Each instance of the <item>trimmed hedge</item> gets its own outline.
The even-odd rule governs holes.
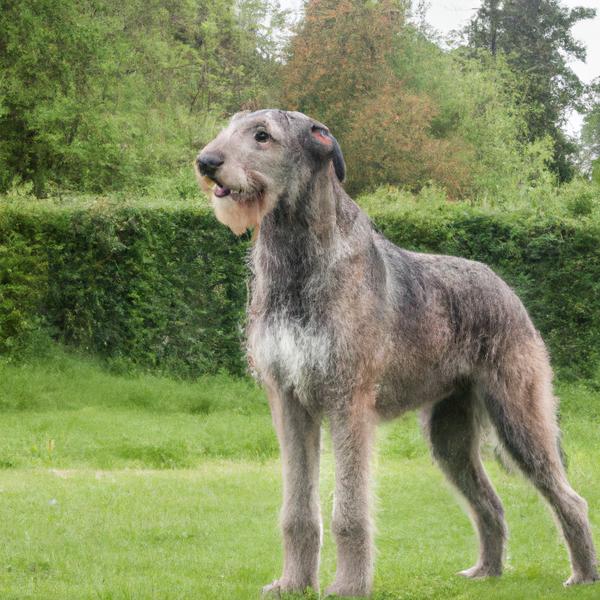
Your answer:
[[[211,211],[201,204],[165,203],[152,206],[139,203],[114,204],[105,201],[68,206],[47,204],[0,205],[0,351],[18,352],[32,332],[44,329],[61,342],[109,359],[113,363],[135,364],[188,377],[223,369],[239,375],[246,370],[240,345],[246,294],[245,254],[249,243],[248,238],[237,239],[213,218]],[[404,203],[389,209],[371,211],[374,223],[389,239],[406,248],[471,257],[489,264],[517,290],[549,345],[555,365],[575,376],[592,375],[600,359],[600,224],[592,218],[570,219],[564,216],[537,216],[526,212],[494,213],[462,204]]]
[[[0,343],[3,349],[19,348],[26,333],[42,325],[59,341],[109,359],[113,363],[136,364],[186,376],[221,370],[242,374],[244,368],[240,346],[240,332],[245,302],[245,254],[247,242],[238,240],[223,227],[218,226],[209,210],[178,205],[157,207],[133,205],[91,204],[84,207],[6,207],[0,210],[0,279],[2,290],[0,301]]]

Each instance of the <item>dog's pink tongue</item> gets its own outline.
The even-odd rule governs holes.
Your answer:
[[[228,188],[217,185],[214,191],[215,196],[220,197],[224,197],[228,196],[231,192],[232,191]]]

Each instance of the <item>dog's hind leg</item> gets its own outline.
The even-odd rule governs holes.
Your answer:
[[[355,394],[351,404],[330,415],[331,435],[335,458],[335,490],[332,529],[337,545],[337,565],[335,581],[326,591],[326,595],[333,594],[340,596],[368,596],[371,590],[373,575],[373,528],[371,519],[370,484],[369,465],[375,425],[375,420],[372,408],[374,404],[374,393]]]
[[[572,574],[565,584],[588,583],[598,580],[596,558],[587,511],[587,503],[571,487],[567,479],[560,455],[558,432],[555,415],[555,404],[551,388],[550,373],[543,357],[537,359],[534,351],[528,353],[527,369],[520,373],[517,360],[509,373],[501,369],[481,385],[480,392],[491,419],[504,446],[520,468],[550,504],[558,520],[569,550]]]
[[[284,548],[284,566],[281,578],[263,588],[263,594],[277,596],[284,592],[301,592],[310,587],[318,591],[318,571],[322,529],[321,522],[318,485],[319,480],[320,427],[321,419],[310,415],[291,392],[280,393],[271,388],[268,393],[274,423],[280,444],[283,473],[284,500],[281,515],[281,524]]]
[[[501,575],[503,555],[506,533],[502,505],[489,480],[483,466],[479,453],[479,425],[475,411],[475,399],[470,389],[467,388],[456,392],[451,396],[429,408],[424,410],[421,415],[423,430],[429,438],[433,455],[449,481],[467,500],[472,518],[478,532],[480,547],[478,562],[472,567],[459,573],[465,576],[475,578]]]

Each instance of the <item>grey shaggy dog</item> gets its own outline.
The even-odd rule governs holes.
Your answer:
[[[321,422],[329,420],[336,464],[333,532],[337,545],[337,574],[326,594],[367,596],[372,590],[374,549],[369,487],[369,461],[376,422],[419,408],[433,455],[449,480],[466,499],[480,542],[479,561],[460,575],[473,578],[501,575],[506,533],[502,505],[485,472],[479,453],[481,415],[487,415],[506,451],[552,507],[569,549],[572,572],[566,585],[597,581],[596,557],[585,502],[569,485],[561,459],[551,370],[545,346],[523,306],[511,289],[485,265],[460,258],[415,253],[400,249],[383,237],[342,189],[345,167],[340,148],[325,126],[298,112],[266,110],[236,114],[226,128],[202,150],[195,163],[201,184],[210,195],[217,218],[238,234],[254,227],[254,241],[251,257],[252,274],[247,333],[249,362],[266,388],[282,454],[284,485],[282,518],[284,560],[283,575],[263,590],[272,594],[318,587],[319,557],[322,535],[318,488]]]

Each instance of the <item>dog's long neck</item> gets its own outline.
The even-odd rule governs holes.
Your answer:
[[[252,254],[253,282],[253,303],[259,303],[265,310],[284,309],[289,313],[301,315],[307,312],[306,302],[313,302],[316,293],[327,293],[329,265],[335,260],[344,237],[344,228],[340,226],[345,214],[345,203],[353,204],[346,195],[341,186],[330,173],[324,172],[321,176],[312,180],[309,186],[294,198],[282,196],[274,210],[264,217]]]
[[[314,268],[315,261],[328,260],[331,256],[331,250],[338,240],[340,233],[338,226],[339,207],[344,201],[344,192],[332,174],[324,171],[310,181],[306,187],[299,190],[292,196],[286,191],[280,197],[274,209],[265,216],[261,224],[254,255],[256,269],[270,271],[283,267],[291,275],[300,264],[307,261]]]

